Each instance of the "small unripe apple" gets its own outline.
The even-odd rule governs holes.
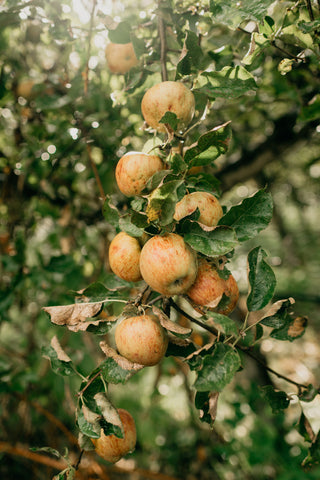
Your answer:
[[[175,213],[173,218],[177,221],[181,220],[182,218],[191,214],[198,208],[200,212],[199,220],[197,221],[209,227],[216,226],[223,214],[222,208],[217,198],[209,192],[200,191],[198,192],[194,192],[186,195],[176,204]]]
[[[185,293],[191,286],[195,280],[197,273],[197,257],[194,251],[188,246],[180,235],[172,233],[162,235],[156,235],[149,240],[142,248],[140,258],[140,268],[141,274],[146,283],[154,290],[164,295],[169,296]]]
[[[138,239],[129,235],[125,232],[119,232],[113,239],[110,244],[108,254],[110,267],[113,272],[120,278],[127,281],[135,282],[142,279],[139,264],[141,251],[141,247]]]
[[[137,152],[129,152],[121,157],[117,164],[115,171],[116,181],[119,188],[122,193],[127,196],[132,196],[140,194],[145,187],[149,179],[157,172],[165,168],[164,164],[158,156]]]
[[[147,366],[153,366],[160,362],[166,352],[168,344],[168,338],[166,332],[155,315],[150,314],[146,314],[127,318],[117,325],[115,332],[115,340],[117,348],[120,354],[132,362]]]
[[[195,101],[193,93],[181,82],[169,81],[164,81],[153,86],[147,90],[143,97],[141,104],[141,108],[142,114],[146,122],[149,126],[162,132],[166,131],[164,124],[160,124],[159,122],[166,112],[170,112],[175,113],[178,119],[178,130],[184,130],[189,124],[193,118],[195,107]]]
[[[215,266],[210,263],[207,260],[203,259],[199,262],[198,273],[195,282],[186,293],[189,298],[197,305],[204,306],[219,313],[226,314],[230,313],[234,308],[238,300],[239,292],[237,284],[231,273],[227,280],[221,278],[218,271]],[[223,297],[224,294],[227,299],[226,304],[221,308],[219,310],[219,304]]]
[[[134,420],[130,413],[123,409],[117,409],[123,426],[123,438],[116,437],[115,435],[105,435],[102,429],[101,432],[101,436],[97,439],[91,439],[95,447],[96,453],[105,460],[112,463],[115,463],[128,453],[134,450],[136,443],[136,429]]]
[[[109,70],[113,73],[118,74],[124,74],[128,72],[132,68],[138,64],[138,60],[135,54],[133,46],[131,42],[125,44],[111,43],[106,46],[105,55],[107,62]]]

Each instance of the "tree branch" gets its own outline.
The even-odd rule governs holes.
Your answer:
[[[158,28],[160,39],[160,53],[161,69],[161,73],[162,81],[166,81],[168,80],[168,76],[166,64],[167,49],[166,38],[165,27],[165,23],[162,17],[159,14],[158,21]],[[159,0],[158,5],[159,9],[160,8],[161,0]]]

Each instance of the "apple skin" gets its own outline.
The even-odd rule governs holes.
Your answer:
[[[120,354],[132,362],[147,366],[153,366],[160,362],[166,352],[168,344],[168,338],[165,330],[161,325],[157,317],[151,314],[146,314],[127,318],[117,325],[115,332],[115,340],[117,348]]]
[[[105,57],[107,61],[108,67],[111,72],[117,74],[124,74],[128,72],[132,68],[138,64],[138,60],[135,54],[133,46],[131,42],[125,44],[111,43],[106,46],[105,53]]]
[[[136,282],[142,279],[139,264],[141,251],[141,247],[138,239],[129,235],[125,232],[119,232],[113,239],[110,244],[108,254],[110,267],[113,272],[120,278],[127,281]]]
[[[184,217],[192,213],[198,208],[200,212],[200,216],[198,222],[209,227],[216,226],[223,214],[222,208],[217,198],[209,192],[199,191],[200,192],[195,192],[185,195],[176,205],[175,213],[173,218],[177,221],[181,220]]]
[[[198,273],[195,282],[186,293],[194,304],[206,307],[210,310],[226,315],[230,313],[235,307],[239,297],[239,292],[237,284],[232,274],[225,280],[220,277],[217,269],[205,259],[199,261]],[[219,309],[219,304],[224,294],[229,299],[223,307]]]
[[[105,435],[102,429],[101,432],[101,436],[97,439],[91,439],[95,447],[96,453],[105,460],[112,463],[115,463],[128,453],[134,450],[136,443],[136,429],[134,419],[128,411],[123,409],[117,409],[123,426],[124,434],[123,438],[119,438],[112,434],[110,435]]]
[[[149,240],[142,248],[140,258],[140,268],[141,274],[146,283],[154,290],[162,295],[169,296],[185,293],[195,281],[198,266],[196,253],[188,246],[180,235],[173,233],[162,235],[156,235]]]
[[[169,81],[164,81],[153,86],[147,90],[142,99],[141,105],[141,109],[144,119],[149,126],[161,132],[166,132],[165,124],[160,124],[159,122],[166,112],[174,112],[179,120],[178,127],[179,131],[184,130],[189,124],[193,117],[195,109],[195,101],[193,93],[181,82]]]
[[[155,173],[164,169],[165,167],[163,162],[158,156],[137,152],[129,152],[121,157],[117,164],[115,171],[116,181],[119,189],[124,195],[129,196],[139,195],[145,187],[148,181]]]

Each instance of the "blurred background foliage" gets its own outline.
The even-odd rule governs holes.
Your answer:
[[[139,103],[146,88],[161,80],[160,50],[156,11],[166,20],[169,78],[174,80],[186,29],[201,35],[201,48],[212,71],[243,63],[254,76],[258,87],[257,92],[233,98],[229,93],[216,98],[198,130],[190,133],[190,142],[200,133],[231,119],[233,138],[228,153],[217,160],[211,172],[221,181],[221,203],[228,208],[266,185],[275,202],[273,223],[257,239],[268,252],[277,278],[277,298],[294,297],[296,313],[310,317],[306,335],[292,344],[268,340],[262,343],[260,354],[274,369],[302,383],[319,385],[319,264],[319,201],[320,153],[319,3],[311,1],[314,18],[308,16],[307,2],[276,1],[266,22],[260,22],[260,33],[252,40],[258,24],[253,14],[260,4],[268,6],[272,2],[258,2],[240,24],[225,10],[232,2],[190,2],[115,1],[101,0],[27,1],[9,0],[0,3],[0,372],[0,478],[51,478],[60,468],[53,458],[30,452],[29,447],[49,446],[63,452],[66,447],[76,463],[75,393],[81,381],[73,376],[65,379],[53,373],[48,362],[40,353],[55,334],[83,375],[87,374],[104,358],[98,346],[99,338],[89,333],[72,333],[51,325],[41,307],[73,303],[72,291],[79,290],[109,273],[106,252],[114,231],[103,219],[101,192],[112,195],[120,206],[124,201],[116,189],[114,178],[115,163],[126,151],[142,149],[151,136],[144,129]],[[260,386],[272,382],[279,388],[289,387],[253,362],[222,392],[214,431],[200,422],[191,402],[184,367],[169,357],[160,368],[143,369],[124,388],[111,386],[115,404],[129,409],[137,421],[138,439],[137,451],[114,467],[107,466],[92,454],[83,459],[79,478],[126,478],[256,480],[270,479],[285,480],[320,479],[319,466],[307,471],[300,466],[307,453],[307,444],[296,429],[301,407],[297,404],[284,413],[274,415],[261,396]],[[126,76],[109,74],[104,54],[113,22],[127,21],[137,51],[141,51],[141,64]],[[255,243],[241,246],[231,263],[243,297],[233,315],[241,320],[247,288],[246,254]],[[303,410],[316,432],[320,427],[319,396]],[[191,76],[198,82],[194,58]],[[99,189],[96,172],[102,182]]]

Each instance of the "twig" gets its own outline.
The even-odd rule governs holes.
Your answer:
[[[0,452],[5,452],[9,454],[23,457],[35,462],[40,463],[53,468],[59,470],[66,468],[67,462],[63,460],[57,460],[45,455],[33,452],[25,448],[13,446],[6,442],[0,442]]]
[[[94,380],[100,376],[101,372],[100,370],[92,377],[91,377],[83,388],[83,389],[78,392],[77,395],[78,397],[82,396],[82,395],[87,388],[91,385]]]
[[[311,21],[314,21],[314,16],[311,4],[311,1],[310,0],[306,0],[306,3],[309,15]]]
[[[168,80],[168,76],[166,64],[167,48],[166,40],[165,27],[165,23],[162,17],[159,14],[158,21],[158,27],[160,39],[160,53],[161,69],[161,73],[162,81],[166,81]],[[157,3],[160,8],[161,0]]]
[[[255,356],[253,352],[247,348],[240,345],[236,345],[236,348],[244,353],[249,356],[262,366],[269,372],[273,374],[291,384],[295,385],[299,390],[308,388],[308,386],[295,381],[277,372],[263,362],[262,360]],[[182,309],[170,298],[170,305],[177,311],[194,323],[195,323],[211,333],[216,336],[220,335],[221,342],[225,340],[225,337],[218,332],[218,330],[213,327],[209,326],[194,318]]]
[[[91,43],[93,27],[94,16],[97,0],[93,0],[92,8],[90,18],[90,23],[88,37],[88,46],[86,64],[84,75],[84,91],[85,97],[88,93],[89,77],[89,63],[91,51]]]
[[[102,200],[105,201],[106,197],[102,183],[99,175],[98,170],[92,156],[91,147],[89,143],[87,143],[87,152],[90,163],[97,183],[100,194]]]

